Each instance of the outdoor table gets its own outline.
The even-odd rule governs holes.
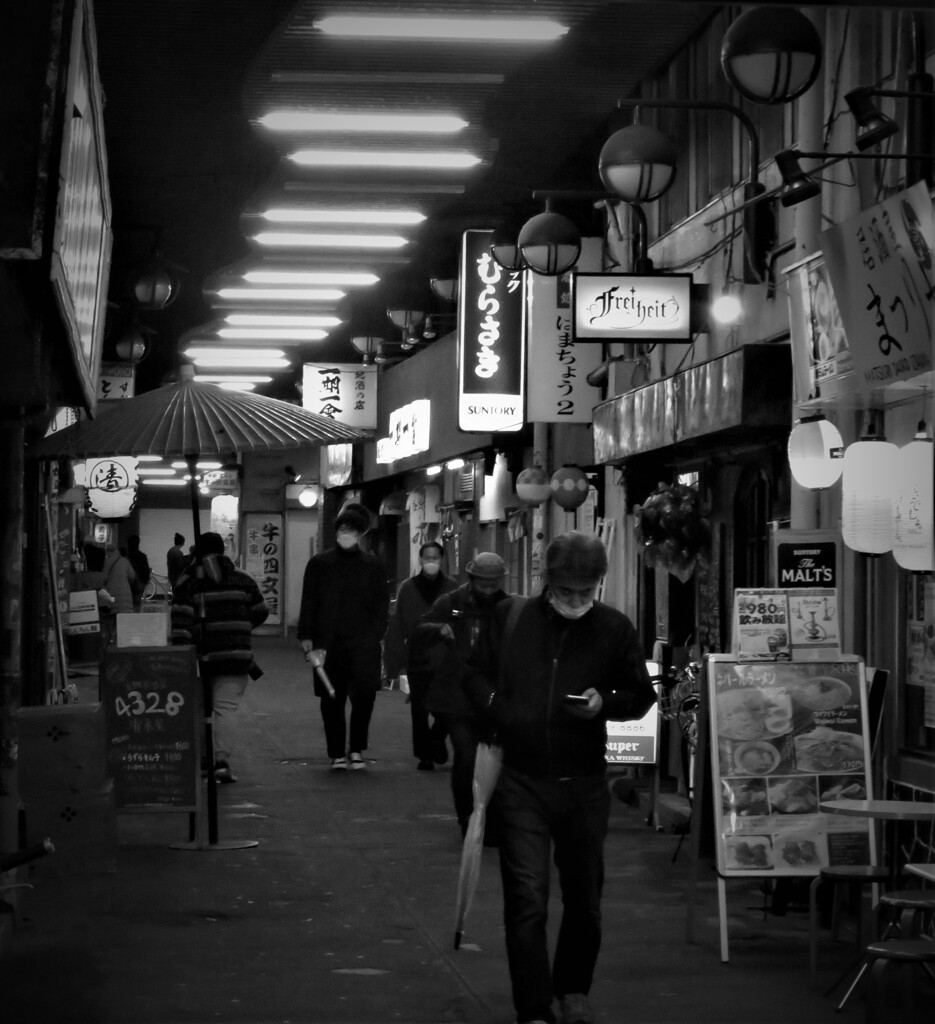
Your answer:
[[[883,799],[858,800],[850,799],[822,801],[819,805],[820,812],[855,817],[862,817],[883,821],[886,826],[885,854],[890,876],[890,887],[895,888],[898,875],[898,853],[896,843],[896,821],[922,821],[935,822],[935,802]]]

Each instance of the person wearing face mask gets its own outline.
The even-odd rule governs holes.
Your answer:
[[[502,768],[494,798],[500,825],[499,845],[507,954],[517,1024],[554,1024],[553,999],[560,1002],[563,1024],[590,1024],[594,1019],[588,998],[601,940],[600,907],[603,879],[603,848],[608,826],[610,797],[605,775],[606,722],[640,719],[656,701],[634,625],[621,612],[595,600],[597,588],[608,567],[604,546],[596,536],[571,531],[552,540],[545,553],[545,588],[536,598],[504,600],[496,609],[489,629],[482,633],[470,659],[465,685],[475,704],[489,716],[502,747]],[[562,894],[562,917],[551,967],[547,945],[547,916],[551,862],[554,857]]]
[[[384,665],[388,677],[398,677],[402,688],[409,688],[413,751],[419,770],[433,770],[436,764],[444,764],[448,759],[444,725],[437,715],[431,723],[426,704],[427,690],[441,653],[425,646],[412,644],[413,633],[420,618],[440,596],[455,589],[458,583],[442,571],[444,550],[440,542],[430,541],[421,545],[418,556],[419,572],[401,583],[398,590],[394,613],[390,621],[384,648]]]
[[[389,612],[389,587],[383,565],[376,556],[361,549],[358,543],[370,527],[370,513],[363,505],[348,502],[335,517],[336,546],[310,558],[305,570],[297,631],[298,644],[311,666],[324,668],[334,691],[333,697],[314,672],[314,690],[319,699],[326,744],[332,770],[358,770],[367,767],[362,754],[368,747],[370,719],[381,680],[381,643],[387,628]],[[349,700],[351,709],[348,723],[345,709]]]

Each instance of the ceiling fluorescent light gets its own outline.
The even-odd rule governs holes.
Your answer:
[[[237,375],[215,374],[196,374],[194,378],[195,382],[214,383],[236,382],[265,383],[272,382],[273,378],[268,375]]]
[[[306,316],[296,315],[254,314],[239,314],[235,313],[225,316],[225,322],[236,327],[332,327],[340,324],[342,320],[333,316],[310,315]]]
[[[156,455],[151,454],[147,455],[141,455],[137,456],[138,462],[161,462],[164,458],[160,455]]]
[[[408,243],[408,239],[397,235],[348,234],[344,235],[295,232],[261,232],[251,237],[260,245],[284,247],[363,248],[400,248]]]
[[[252,327],[239,328],[235,327],[220,328],[217,332],[218,337],[227,340],[277,340],[285,342],[319,341],[327,337],[327,331],[318,328]],[[336,320],[336,324],[341,322]]]
[[[218,348],[191,348],[181,353],[199,367],[275,369],[286,369],[291,365],[281,350]]]
[[[468,122],[451,115],[366,112],[328,112],[293,110],[274,111],[259,119],[264,127],[275,131],[344,132],[429,133],[449,134],[458,132],[467,126]]]
[[[243,276],[246,281],[256,284],[309,285],[355,285],[366,286],[379,282],[379,277],[371,273],[349,271],[339,272],[317,271],[247,271]]]
[[[300,209],[274,208],[263,211],[260,215],[264,220],[274,223],[355,224],[378,225],[415,225],[424,222],[426,217],[423,213],[413,210],[343,209]]]
[[[306,149],[290,154],[289,159],[302,166],[337,167],[420,168],[447,169],[464,169],[473,167],[480,163],[480,158],[466,151],[397,151],[363,150]]]
[[[256,384],[252,382],[242,381],[238,382],[232,381],[228,381],[217,384],[220,388],[225,390],[246,392],[255,390]]]
[[[137,474],[140,476],[150,476],[154,477],[159,476],[175,476],[175,470],[168,468],[160,468],[154,467],[150,468],[146,467],[141,467],[137,469]]]
[[[149,486],[184,486],[186,481],[178,478],[144,477],[140,482]]]
[[[222,288],[216,293],[220,298],[234,301],[279,302],[279,301],[308,303],[313,302],[336,301],[345,297],[346,293],[336,289],[236,288]]]
[[[478,41],[533,44],[552,41],[566,34],[569,28],[551,20],[540,18],[511,19],[507,18],[465,18],[401,16],[338,15],[321,18],[313,22],[313,27],[324,34],[339,36],[394,38],[414,40],[437,39],[471,42]]]

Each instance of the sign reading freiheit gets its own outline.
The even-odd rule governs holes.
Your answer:
[[[622,341],[629,342],[686,343],[692,341],[691,322],[691,294],[692,274],[633,275],[629,274],[596,274],[578,273],[573,276],[573,325],[575,342]]]

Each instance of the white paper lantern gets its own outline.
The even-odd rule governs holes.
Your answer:
[[[138,488],[137,457],[110,457],[109,458],[87,459],[86,464],[86,485],[88,492],[88,503],[91,511],[103,519],[125,518],[129,516],[133,508],[137,497]]]
[[[893,542],[893,503],[896,490],[896,473],[897,445],[873,437],[850,444],[845,451],[842,478],[842,533],[844,542],[850,549],[869,554],[881,554],[891,550]]]
[[[905,569],[918,572],[935,572],[935,464],[935,445],[932,437],[920,431],[913,440],[898,451],[896,473],[896,490],[893,505],[893,555],[898,565]]]
[[[790,468],[793,477],[800,486],[812,490],[828,489],[840,479],[844,462],[844,448],[841,434],[833,424],[820,415],[815,417],[804,418],[793,427],[789,437],[787,449]]]

